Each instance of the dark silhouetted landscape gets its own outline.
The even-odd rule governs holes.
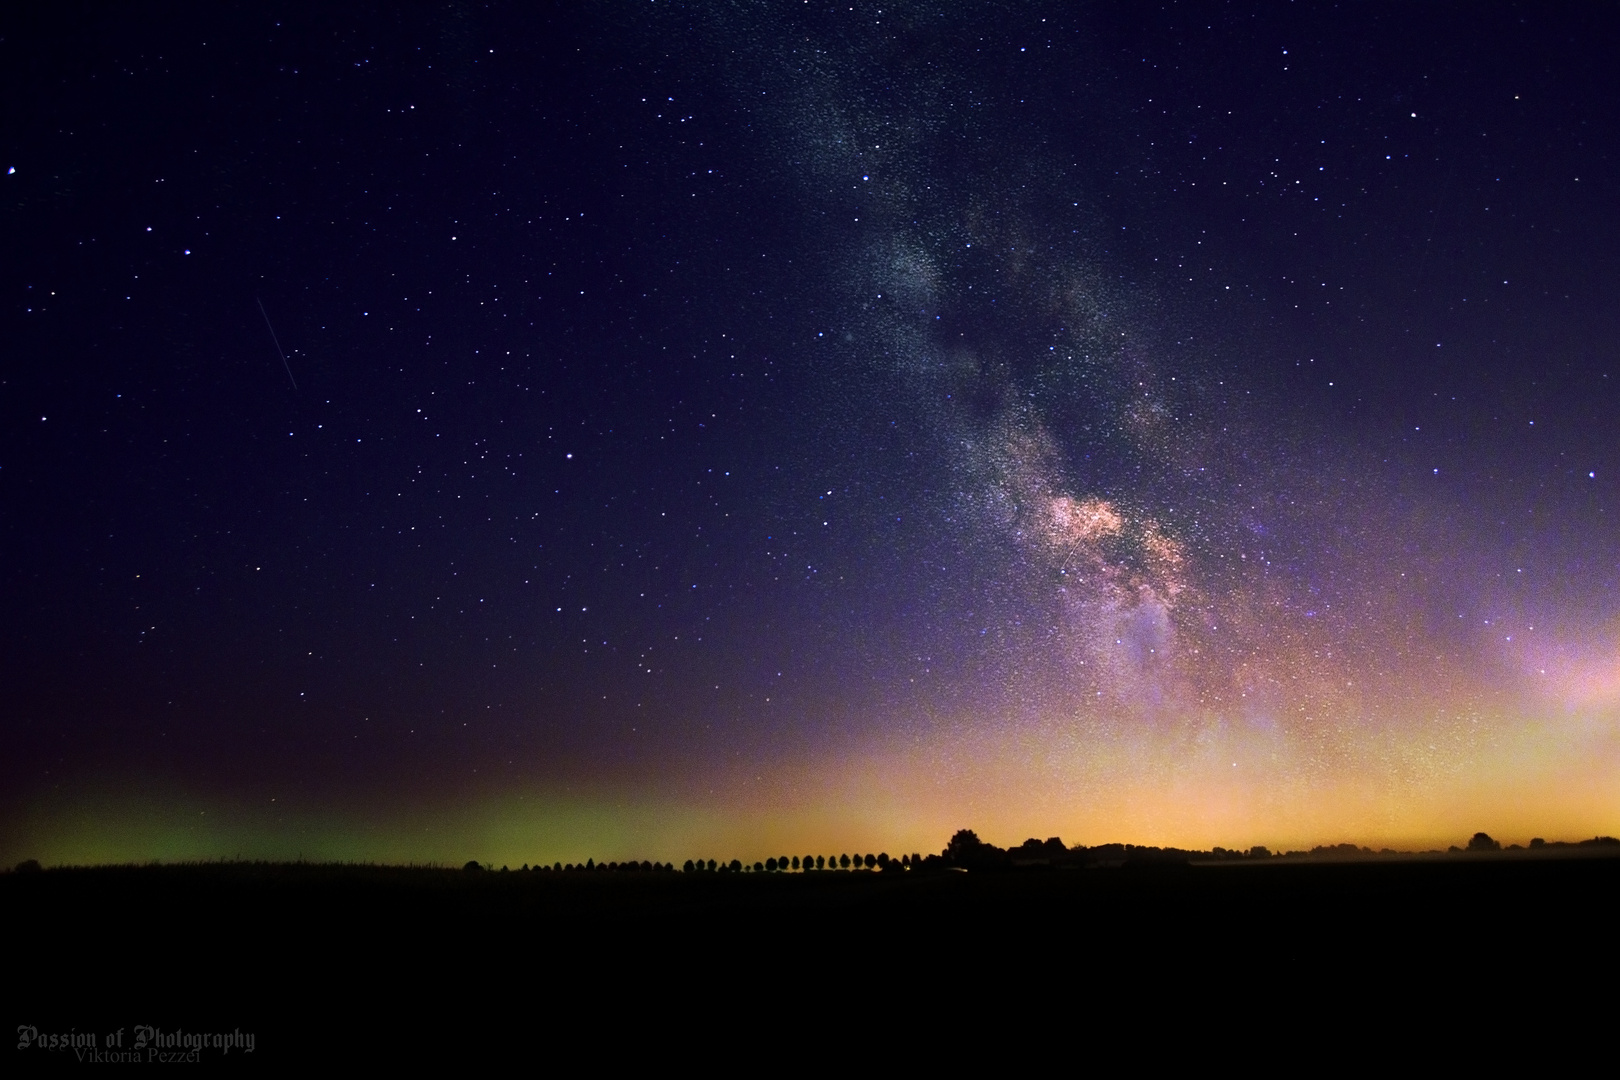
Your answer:
[[[231,862],[42,869],[30,864],[0,876],[0,902],[20,934],[9,955],[42,1031],[53,1016],[86,1028],[138,1015],[181,1019],[193,1029],[258,1027],[260,1060],[314,1052],[366,1056],[345,1022],[395,1057],[403,1045],[445,1051],[443,1023],[474,1023],[504,1030],[596,1029],[615,1016],[636,1017],[632,1041],[666,1039],[685,1025],[757,1026],[780,1031],[869,1009],[910,1018],[967,1006],[981,1016],[1081,1008],[1100,1016],[1192,994],[1223,1013],[1237,995],[1280,1023],[1303,1024],[1315,1010],[1363,1015],[1375,994],[1380,1009],[1449,1013],[1538,986],[1539,1001],[1584,1009],[1583,980],[1616,959],[1612,917],[1620,891],[1620,841],[1606,837],[1505,850],[1482,834],[1448,852],[1378,853],[1346,844],[1293,853],[1187,851],[1120,844],[1068,848],[1057,838],[1001,849],[962,829],[938,854],[810,856],[756,862],[635,862],[511,868]]]

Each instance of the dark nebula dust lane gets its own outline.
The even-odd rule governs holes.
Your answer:
[[[1601,10],[1455,6],[1290,12],[1254,7],[680,5],[348,13],[268,5],[176,18],[16,16],[5,24],[5,349],[0,477],[8,742],[1,854],[65,862],[222,855],[518,862],[857,846],[927,851],[964,824],[1003,844],[1031,835],[1191,846],[1448,843],[1482,829],[1512,840],[1620,829],[1620,532],[1616,532],[1620,91],[1609,63],[1620,22]]]

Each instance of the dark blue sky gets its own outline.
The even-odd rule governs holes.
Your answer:
[[[1289,756],[1273,779],[1496,774],[1473,742],[1438,750],[1390,700],[1448,686],[1474,719],[1525,695],[1524,670],[1557,655],[1603,725],[1620,568],[1616,531],[1620,92],[1613,66],[1620,21],[1603,6],[1485,5],[738,5],[622,4],[357,9],[261,4],[134,10],[59,6],[0,18],[4,329],[0,368],[0,541],[7,806],[20,845],[56,792],[136,782],[250,800],[274,790],[319,807],[361,791],[372,809],[531,783],[621,783],[722,805],[742,781],[928,745],[928,767],[971,774],[989,745],[1045,746],[1102,789],[1133,773],[1085,771],[1122,746],[1159,771],[1182,761],[1160,735],[1251,720],[1254,689]],[[1507,622],[1556,635],[1529,660],[1491,644]],[[1372,743],[1389,733],[1437,755],[1403,773]],[[1322,689],[1364,679],[1383,706]],[[750,788],[735,804],[769,814],[772,799]]]

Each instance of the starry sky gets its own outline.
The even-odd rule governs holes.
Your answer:
[[[1620,832],[1620,68],[1620,13],[1599,5],[625,3],[587,5],[178,5],[159,12],[55,4],[0,16],[0,219],[4,224],[0,353],[0,861],[86,862],[231,856],[494,862],[936,850],[961,826],[995,842],[1433,846],[1485,830],[1507,842]]]

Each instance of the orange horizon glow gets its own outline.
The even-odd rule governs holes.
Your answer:
[[[393,810],[373,805],[255,805],[236,799],[187,794],[174,784],[100,785],[38,803],[0,839],[6,866],[31,857],[49,865],[245,858],[459,865],[470,859],[497,865],[703,858],[761,860],[769,857],[850,852],[934,853],[961,827],[1002,848],[1057,835],[1069,846],[1120,843],[1199,850],[1261,846],[1277,852],[1344,843],[1403,851],[1442,850],[1482,830],[1505,844],[1620,834],[1620,726],[1613,711],[1557,709],[1523,721],[1480,714],[1451,718],[1444,753],[1427,733],[1391,725],[1376,739],[1363,732],[1313,765],[1295,740],[1218,723],[1108,738],[1103,726],[1033,729],[1015,737],[960,731],[945,739],[891,741],[817,769],[790,764],[699,798],[676,784],[585,785],[535,781]]]

